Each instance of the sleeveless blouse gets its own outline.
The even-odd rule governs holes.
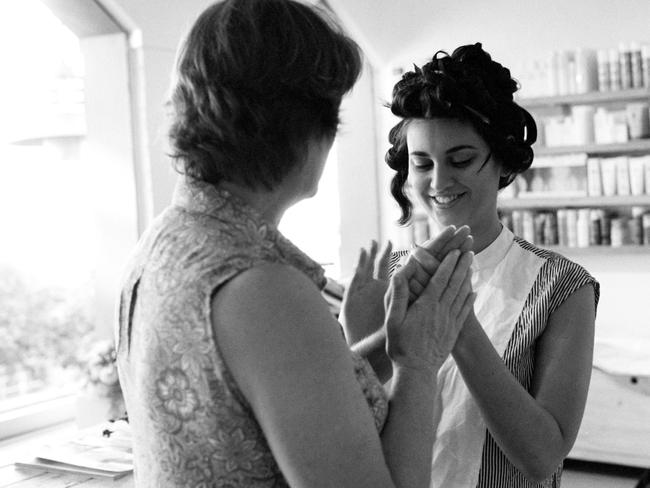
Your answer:
[[[594,286],[596,307],[599,299],[599,286],[595,279],[579,265],[554,252],[540,249],[512,234],[505,226],[495,241],[474,257],[472,285],[477,295],[474,307],[476,316],[496,350],[512,374],[526,390],[530,392],[535,366],[536,341],[543,333],[550,316],[573,292],[585,285]],[[560,487],[562,466],[558,466],[554,474],[542,483],[532,483],[508,460],[487,429],[479,408],[468,389],[451,355],[439,370],[436,402],[438,418],[433,419],[437,426],[432,465],[432,487],[456,486],[461,487],[503,488]],[[408,251],[397,251],[391,258],[391,269],[395,269],[409,255]]]
[[[139,241],[127,271],[120,297],[117,339],[118,368],[132,430],[136,486],[157,488],[174,487],[202,488],[215,487],[283,487],[287,485],[251,408],[224,362],[211,325],[211,299],[220,286],[241,272],[264,263],[283,263],[303,271],[321,290],[325,283],[323,269],[283,237],[275,227],[265,222],[256,211],[225,190],[184,178],[176,188],[173,204],[160,215]],[[388,403],[382,386],[367,362],[351,352],[357,378],[373,415],[377,429],[381,431],[387,415]]]

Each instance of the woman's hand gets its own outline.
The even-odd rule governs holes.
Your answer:
[[[344,294],[340,317],[348,344],[353,344],[368,336],[380,328],[384,321],[385,314],[384,307],[384,297],[388,287],[388,264],[392,246],[389,240],[378,255],[378,243],[373,240],[369,251],[362,249],[360,253],[358,262],[352,279]]]
[[[436,372],[451,352],[459,332],[473,305],[474,295],[471,290],[471,274],[470,267],[473,256],[470,252],[462,252],[456,249],[449,252],[444,258],[420,295],[409,305],[409,283],[415,276],[417,266],[408,264],[396,272],[392,279],[387,297],[386,336],[386,352],[395,365],[415,369],[425,369]]]
[[[414,267],[413,275],[409,280],[409,290],[410,296],[409,301],[414,301],[423,291],[427,285],[431,277],[436,271],[440,263],[450,251],[457,249],[463,252],[471,251],[473,247],[473,238],[470,234],[470,228],[467,226],[463,226],[457,229],[453,226],[448,226],[439,235],[434,238],[427,241],[422,245],[416,247],[409,257],[408,266],[410,261],[414,262],[410,264]]]

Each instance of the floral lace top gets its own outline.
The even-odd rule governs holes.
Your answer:
[[[173,204],[160,215],[140,240],[128,269],[120,297],[118,335],[118,368],[133,431],[136,487],[283,487],[287,485],[250,407],[224,362],[212,331],[210,310],[212,293],[220,286],[240,272],[266,262],[286,263],[302,271],[322,289],[325,282],[322,268],[295,247],[251,208],[224,190],[189,180],[182,180],[176,189]],[[378,430],[382,429],[387,413],[387,402],[384,390],[366,361],[353,354],[356,375],[374,416]]]

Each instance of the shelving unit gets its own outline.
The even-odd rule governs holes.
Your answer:
[[[633,256],[637,255],[646,256],[650,253],[650,249],[646,246],[626,245],[619,247],[602,246],[574,247],[550,246],[544,248],[559,253],[572,259],[578,258],[599,257],[606,257],[611,256],[613,250],[619,255]]]
[[[539,156],[561,155],[566,154],[585,153],[596,156],[632,155],[645,154],[650,153],[650,139],[642,139],[638,140],[632,140],[624,143],[606,144],[593,144],[574,146],[542,147],[533,147],[535,154]]]
[[[529,110],[552,107],[578,105],[600,105],[638,100],[650,98],[650,90],[643,88],[638,89],[605,92],[597,92],[549,97],[540,97],[517,100],[517,103]]]
[[[646,194],[634,196],[575,196],[560,192],[550,192],[546,196],[538,189],[527,186],[527,190],[534,190],[536,193],[522,193],[513,198],[499,197],[498,208],[506,214],[517,211],[532,211],[536,213],[550,213],[562,209],[601,209],[622,215],[629,214],[633,207],[645,207],[650,213],[650,192],[646,187]],[[642,101],[650,101],[650,88],[637,89],[608,92],[599,92],[561,96],[521,99],[516,101],[535,115],[544,116],[559,112],[568,113],[573,105],[589,105],[622,108],[627,102]],[[569,155],[585,155],[589,158],[650,155],[650,139],[639,139],[622,143],[606,144],[591,144],[549,147],[533,147],[535,155],[539,157],[551,157]],[[591,248],[561,247],[552,247],[556,251],[569,253],[592,254],[596,251],[604,256],[615,253],[650,254],[650,245],[623,246],[621,247],[595,246]],[[559,159],[556,167],[565,166],[580,168],[583,163],[577,165],[570,161],[566,161],[566,165]],[[542,170],[545,165],[536,166],[534,162],[532,170]],[[572,188],[561,188],[566,191]]]
[[[638,387],[644,378],[638,378],[636,370],[612,373],[594,367],[586,406],[580,432],[569,457],[583,460],[637,466],[650,466],[650,450],[648,442],[648,424],[645,420],[650,409],[650,397]],[[647,281],[650,274],[650,245],[567,247],[540,245],[545,248],[555,251],[584,266],[600,281],[602,293],[596,320],[596,336],[595,357],[603,362],[602,344],[612,339],[617,344],[648,344],[647,296]],[[644,207],[650,211],[650,189],[646,180],[646,195],[630,196],[561,196],[557,194],[520,196],[516,198],[500,198],[498,205],[506,213],[518,211],[551,212],[562,209],[601,209],[622,215],[630,213],[633,207]],[[619,109],[629,102],[650,100],[650,89],[631,90],[551,97],[543,97],[518,101],[535,115],[569,114],[573,105],[591,105]],[[650,138],[615,144],[594,144],[558,147],[534,147],[535,156],[559,156],[567,154],[586,154],[588,158],[650,155]],[[623,348],[617,352],[624,358],[630,352]]]
[[[552,197],[528,198],[528,197],[508,199],[500,199],[498,205],[501,210],[537,209],[560,208],[583,208],[587,207],[596,208],[628,207],[637,206],[646,206],[650,207],[650,195],[644,195],[640,196],[584,197]]]

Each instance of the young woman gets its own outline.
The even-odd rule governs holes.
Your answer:
[[[120,298],[118,357],[119,372],[133,433],[136,487],[149,487],[426,487],[429,482],[434,429],[436,376],[471,308],[470,273],[471,254],[457,249],[448,253],[420,296],[409,304],[408,281],[416,274],[412,260],[392,280],[385,323],[388,359],[393,370],[393,385],[387,395],[367,363],[349,349],[319,290],[324,284],[323,269],[285,239],[276,228],[286,208],[314,194],[337,128],[340,101],[357,79],[361,64],[359,48],[320,12],[305,4],[289,0],[226,0],[210,6],[197,20],[180,50],[172,99],[173,117],[170,138],[179,171],[183,173],[172,203],[143,235],[130,265]]]
[[[439,51],[425,66],[406,73],[394,88],[390,111],[402,119],[392,130],[386,162],[395,172],[390,190],[402,209],[402,224],[408,221],[412,212],[411,197],[438,226],[454,225],[472,234],[474,255],[472,286],[477,300],[454,346],[453,353],[438,372],[435,404],[439,412],[432,419],[436,427],[431,486],[504,487],[560,486],[562,462],[575,441],[585,405],[591,370],[595,314],[599,293],[598,283],[583,268],[558,254],[535,247],[502,226],[497,213],[497,193],[532,164],[536,127],[531,115],[512,100],[517,85],[506,68],[491,59],[480,44],[458,47],[451,56]],[[417,248],[423,284],[445,255],[428,246]],[[359,345],[383,375],[387,363],[380,360],[381,331]],[[423,287],[414,278],[409,285],[415,297]],[[392,266],[409,253],[405,251],[392,254]]]

